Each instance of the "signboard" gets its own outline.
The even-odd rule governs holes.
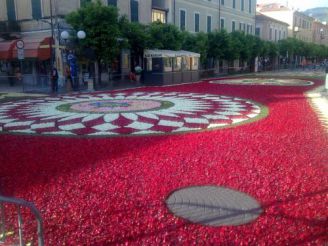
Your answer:
[[[18,40],[16,43],[17,52],[17,56],[18,60],[24,60],[25,56],[24,55],[24,41],[22,40]]]
[[[24,49],[17,49],[17,56],[19,60],[23,60],[25,58],[24,55]]]

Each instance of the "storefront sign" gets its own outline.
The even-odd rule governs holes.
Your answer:
[[[25,58],[24,53],[24,49],[17,49],[17,57],[19,60],[23,60]]]
[[[23,40],[19,40],[16,42],[17,52],[17,56],[19,60],[23,60],[25,58],[24,53],[24,42]]]

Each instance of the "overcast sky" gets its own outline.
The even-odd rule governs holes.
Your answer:
[[[257,0],[257,3],[265,3],[278,2],[284,4],[285,6],[288,1],[289,6],[292,7],[292,6],[296,8],[297,9],[301,9],[299,10],[303,11],[307,9],[318,7],[328,7],[328,0],[287,0],[289,1],[285,0],[284,1],[280,0],[275,1],[273,0]]]

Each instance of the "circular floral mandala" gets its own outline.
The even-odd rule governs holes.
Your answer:
[[[0,131],[4,132],[47,135],[77,135],[98,136],[158,134],[194,131],[224,127],[229,127],[253,121],[266,116],[267,111],[266,107],[246,99],[218,95],[206,94],[167,92],[116,92],[118,93],[84,94],[67,96],[32,99],[0,104]]]
[[[264,85],[283,86],[309,86],[315,84],[311,81],[309,81],[298,79],[292,79],[262,78],[249,78],[245,79],[227,79],[210,81],[210,83],[219,84],[233,84],[254,85]]]

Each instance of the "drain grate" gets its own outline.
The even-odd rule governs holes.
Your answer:
[[[193,186],[177,190],[170,195],[166,200],[166,204],[171,212],[175,215],[196,223],[204,225],[217,226],[240,225],[248,223],[254,220],[262,213],[262,209],[259,203],[255,199],[244,193],[224,187],[214,186]]]

